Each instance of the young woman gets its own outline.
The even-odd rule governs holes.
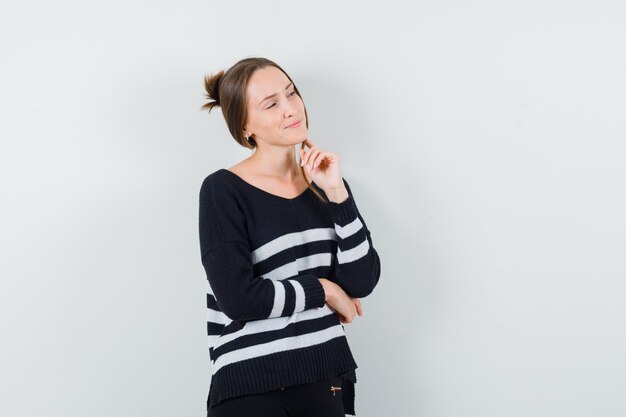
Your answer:
[[[357,365],[348,346],[343,324],[352,322],[356,314],[363,315],[360,299],[370,294],[379,281],[380,261],[365,222],[359,212],[347,181],[342,177],[338,155],[318,148],[307,136],[308,116],[295,82],[275,63],[265,58],[246,58],[228,69],[204,78],[208,102],[201,107],[210,111],[213,107],[220,106],[230,132],[237,143],[254,151],[250,157],[227,169],[218,169],[204,178],[199,195],[199,230],[201,257],[207,276],[208,329],[212,375],[207,404],[208,416],[269,416],[328,417],[354,415],[354,387]],[[295,147],[298,143],[300,162],[296,158]]]

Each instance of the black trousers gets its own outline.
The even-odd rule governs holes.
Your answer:
[[[341,378],[337,376],[307,384],[293,386],[258,394],[245,395],[228,399],[208,409],[208,417],[337,417],[345,417],[342,401]]]

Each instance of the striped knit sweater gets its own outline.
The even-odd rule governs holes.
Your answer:
[[[326,278],[336,283],[350,296],[362,298],[370,294],[378,283],[380,272],[380,261],[365,223],[358,210],[347,181],[342,178],[350,197],[341,203],[323,202],[308,188],[297,197],[289,199],[272,194],[252,185],[228,169],[220,169],[205,177],[199,195],[199,231],[201,258],[207,277],[207,322],[212,373],[207,403],[207,409],[229,398],[312,382],[334,376],[342,376],[342,399],[345,412],[354,416],[354,386],[357,366],[348,344],[344,328],[337,315],[325,302],[324,290],[318,278]],[[326,198],[324,191],[313,183],[314,187]]]

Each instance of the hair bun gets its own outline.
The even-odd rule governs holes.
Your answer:
[[[207,110],[210,112],[216,106],[220,106],[219,91],[219,85],[221,80],[224,75],[224,70],[217,72],[219,73],[204,76],[204,85],[206,93],[205,96],[208,100],[213,100],[201,106],[201,110]]]

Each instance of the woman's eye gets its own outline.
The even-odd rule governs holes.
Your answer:
[[[267,109],[269,109],[273,107],[276,103],[272,103],[271,105],[266,108]],[[292,96],[296,94],[296,91],[295,90],[288,95],[291,96]]]

